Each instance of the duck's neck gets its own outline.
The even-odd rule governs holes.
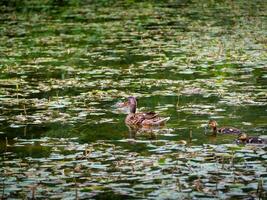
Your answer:
[[[130,98],[129,101],[130,109],[130,113],[136,113],[137,102],[135,98]]]
[[[130,113],[134,113],[132,114],[136,113],[136,104],[131,104],[130,107]]]

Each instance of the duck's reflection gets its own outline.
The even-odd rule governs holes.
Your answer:
[[[155,129],[157,128],[146,127],[148,128],[143,127],[133,126],[129,126],[127,125],[129,131],[128,132],[128,138],[131,139],[135,139],[140,138],[138,137],[154,140],[152,139],[157,139],[157,135],[155,131],[157,131],[158,133],[159,128]]]

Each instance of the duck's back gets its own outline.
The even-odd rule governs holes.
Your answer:
[[[230,127],[223,127],[218,129],[218,133],[227,134],[236,134],[237,135],[242,133],[243,132],[238,129]]]
[[[246,143],[255,144],[267,144],[267,140],[263,138],[257,137],[249,137],[247,141],[246,142]]]
[[[161,125],[170,119],[168,118],[162,118],[158,116],[159,115],[154,112],[147,112],[143,113],[132,113],[128,114],[125,120],[125,123],[129,125],[146,126],[150,126]]]
[[[170,117],[163,118],[161,117],[156,117],[158,116],[155,117],[151,119],[147,119],[143,120],[142,125],[143,126],[160,126],[165,124],[170,118]]]

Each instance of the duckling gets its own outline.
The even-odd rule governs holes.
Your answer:
[[[225,134],[238,134],[243,133],[238,129],[230,127],[227,127],[217,128],[217,122],[214,120],[210,120],[208,124],[209,127],[212,128],[214,134],[220,133]]]
[[[249,143],[250,144],[267,144],[267,139],[258,137],[259,136],[253,136],[249,137],[248,135],[244,133],[240,133],[238,136],[237,140],[235,141],[239,144],[241,143],[245,144]]]
[[[170,117],[163,118],[159,116],[158,115],[158,114],[152,111],[150,112],[144,112],[136,113],[137,103],[136,98],[134,97],[128,97],[128,103],[127,103],[130,109],[130,113],[126,116],[125,121],[126,124],[130,126],[146,127],[155,126],[161,126],[165,124],[170,118]]]

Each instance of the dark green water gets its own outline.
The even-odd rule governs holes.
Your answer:
[[[141,162],[140,170],[145,174],[147,160],[151,157],[152,162],[159,163],[160,169],[155,166],[150,170],[164,170],[165,165],[174,167],[177,156],[172,154],[176,147],[169,152],[169,145],[175,145],[180,150],[179,141],[184,140],[200,153],[196,158],[201,160],[210,149],[201,144],[233,144],[236,136],[222,135],[215,137],[205,134],[204,128],[210,118],[218,120],[219,126],[231,126],[236,127],[251,135],[267,135],[267,3],[263,1],[147,1],[143,2],[127,1],[47,1],[43,3],[33,1],[4,1],[0,7],[0,145],[2,173],[2,197],[26,198],[33,193],[29,186],[37,187],[35,192],[36,198],[84,198],[107,199],[114,194],[114,199],[131,198],[173,199],[198,198],[198,193],[211,198],[212,192],[191,188],[192,181],[182,178],[187,175],[174,170],[171,174],[179,177],[184,191],[177,189],[177,180],[160,177],[152,183],[139,183],[134,174],[124,180],[110,178],[117,165],[108,158],[115,154],[122,155],[115,159],[125,161],[127,170],[126,174],[121,169],[122,176],[127,174],[132,162]],[[116,103],[126,100],[127,96],[136,96],[138,100],[138,109],[142,111],[154,110],[162,115],[171,117],[166,127],[151,133],[140,131],[133,136],[124,123],[125,113],[116,108]],[[264,177],[266,191],[266,150],[254,150],[257,160],[255,170],[264,173],[254,177]],[[86,159],[76,157],[90,147],[97,154],[99,148],[102,156],[93,157],[93,161],[102,164],[88,171],[82,170],[89,168]],[[240,191],[232,191],[230,186],[217,191],[223,199],[236,198],[232,193],[236,192],[240,196]],[[253,184],[249,195],[259,197]],[[259,178],[246,182],[245,187],[250,182],[259,185]],[[74,169],[79,163],[83,166],[75,173]],[[133,154],[134,161],[126,157],[127,154]],[[94,175],[94,169],[101,169],[101,173]],[[160,194],[156,193],[159,187],[164,189]],[[168,170],[159,174],[170,175]],[[67,169],[68,173],[56,174]],[[174,192],[172,197],[167,195],[170,191]],[[188,137],[191,130],[192,140]],[[210,163],[216,165],[216,159]],[[111,147],[104,145],[116,145]]]

